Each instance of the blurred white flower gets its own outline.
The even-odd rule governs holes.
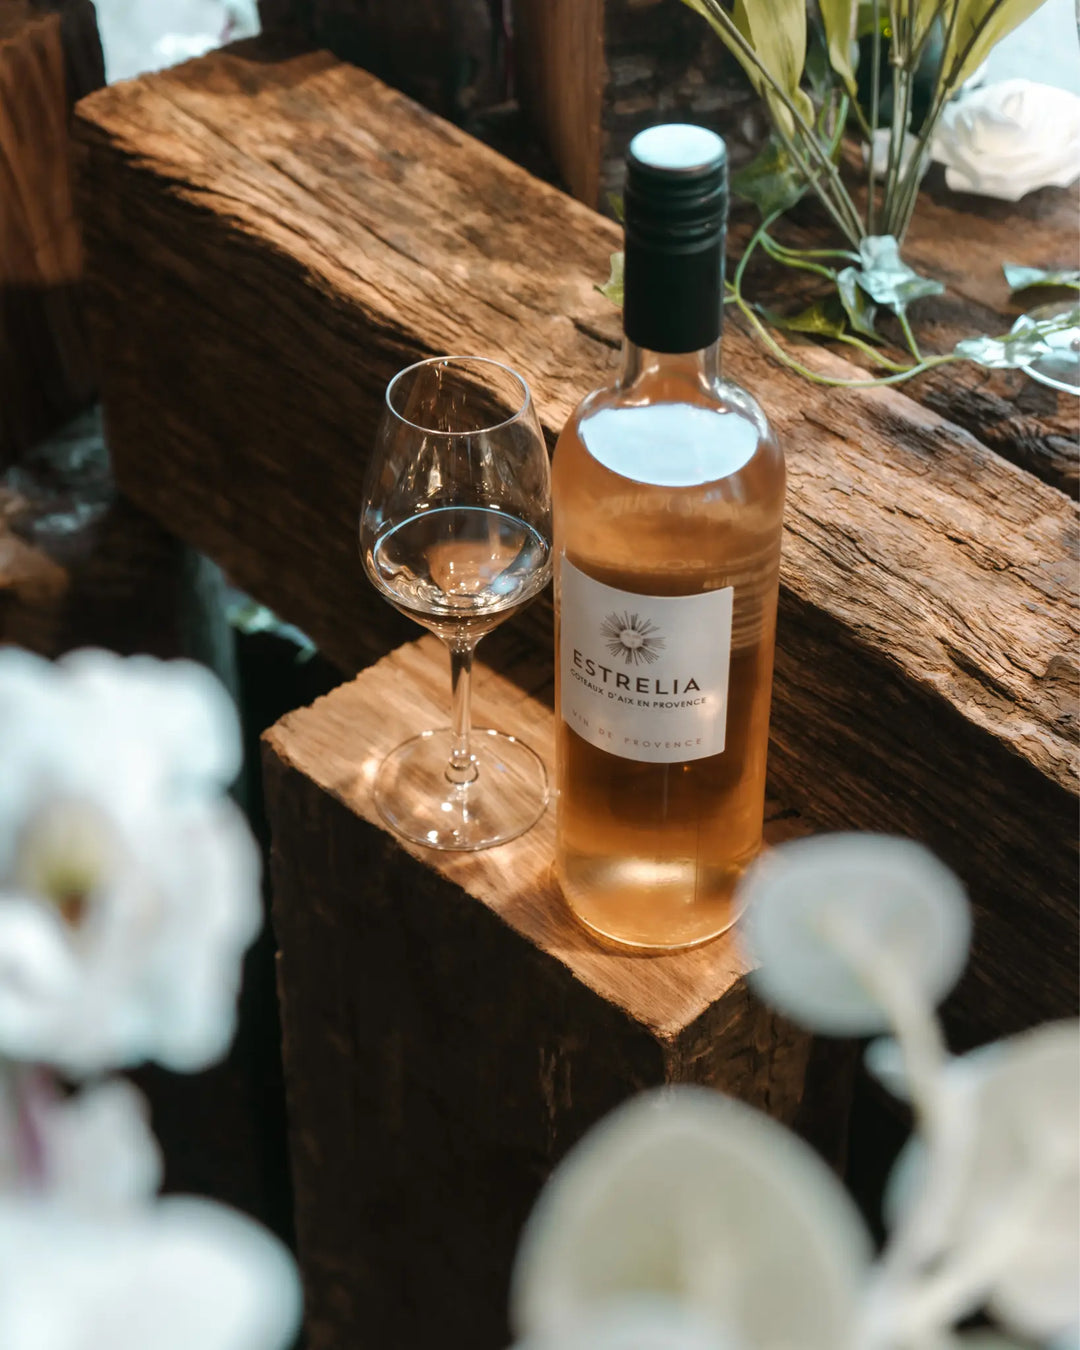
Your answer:
[[[1065,1022],[1046,1025],[953,1060],[945,1071],[945,1085],[966,1128],[963,1148],[953,1157],[949,1184],[921,1198],[936,1210],[932,1247],[924,1247],[923,1258],[937,1262],[941,1287],[955,1302],[945,1310],[952,1321],[988,1304],[1005,1327],[1022,1335],[1041,1338],[1066,1335],[1075,1324],[1080,1300],[1080,1144],[1076,1135],[1080,1118],[1080,1022]],[[929,1183],[926,1143],[915,1137],[898,1159],[886,1196],[886,1216],[891,1226],[899,1226]],[[913,1300],[914,1311],[934,1295],[933,1282]],[[957,1280],[956,1267],[967,1277]]]
[[[211,1202],[191,1199],[155,1200],[162,1165],[140,1094],[126,1082],[106,1082],[64,1100],[36,1070],[18,1069],[0,1080],[0,1346],[7,1350],[281,1350],[290,1343],[298,1323],[300,1300],[296,1269],[282,1245],[252,1222]]]
[[[705,1319],[694,1315],[682,1305],[674,1301],[654,1297],[628,1296],[613,1301],[592,1315],[584,1317],[573,1328],[519,1342],[514,1350],[745,1350],[741,1346],[724,1337]]]
[[[913,841],[874,835],[836,834],[790,842],[766,853],[748,873],[741,890],[746,909],[744,938],[759,967],[750,977],[764,1000],[812,1030],[841,1035],[864,1035],[889,1030],[894,1009],[888,1006],[883,986],[935,1005],[953,985],[964,967],[970,938],[970,912],[959,879],[927,850]]]
[[[240,763],[239,735],[233,706],[213,675],[193,664],[81,651],[54,665],[10,648],[0,653],[0,939],[0,1054],[50,1064],[75,1077],[152,1058],[176,1070],[197,1070],[223,1055],[232,1037],[242,954],[261,926],[258,853],[247,825],[224,791]]]
[[[62,1097],[46,1074],[36,1069],[15,1068],[0,1077],[0,1203],[12,1195],[36,1195],[48,1201],[100,1213],[128,1207],[156,1194],[162,1178],[162,1162],[159,1147],[150,1129],[146,1105],[140,1093],[125,1080],[114,1080],[83,1089],[75,1095]]]
[[[1020,78],[983,86],[946,107],[931,142],[931,158],[946,165],[946,183],[951,189],[1013,201],[1038,188],[1049,185],[1068,186],[1080,173],[1080,96],[1068,91]]]
[[[875,131],[872,144],[873,148],[874,174],[875,179],[883,179],[887,174],[892,133],[892,128],[886,127]],[[900,153],[900,171],[902,175],[907,173],[912,157],[918,145],[918,138],[910,132],[905,132]],[[863,163],[868,166],[871,152],[870,143],[863,143]],[[922,169],[924,175],[930,162],[928,157]]]
[[[706,1326],[719,1346],[754,1350],[789,1345],[805,1350],[845,1350],[851,1340],[857,1291],[869,1265],[870,1241],[854,1205],[818,1156],[786,1129],[750,1108],[703,1089],[675,1088],[645,1095],[620,1108],[578,1145],[554,1173],[526,1226],[516,1263],[511,1300],[511,1321],[527,1346],[583,1346],[597,1318],[617,1316],[620,1301],[637,1295],[677,1304],[688,1325],[671,1331],[672,1350],[696,1350]],[[621,1346],[614,1328],[610,1345]]]
[[[7,1350],[229,1350],[282,1350],[293,1341],[299,1317],[299,1289],[294,1265],[282,1245],[249,1220],[209,1201],[173,1197],[106,1217],[25,1197],[0,1197],[0,1344]]]

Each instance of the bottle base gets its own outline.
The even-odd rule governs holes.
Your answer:
[[[736,887],[750,858],[735,865],[711,869],[705,879],[692,865],[624,860],[616,868],[609,864],[583,873],[581,867],[565,869],[587,883],[575,885],[560,867],[555,871],[565,904],[579,925],[603,945],[629,954],[656,955],[692,949],[716,940],[738,922],[744,908],[736,899]]]

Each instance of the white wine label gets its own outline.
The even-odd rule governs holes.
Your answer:
[[[700,759],[723,752],[725,747],[733,603],[732,587],[686,596],[653,596],[624,591],[593,580],[563,557],[560,561],[560,715],[570,728],[590,744],[626,759],[654,763],[670,763]]]

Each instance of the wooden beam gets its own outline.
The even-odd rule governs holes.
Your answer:
[[[86,238],[112,448],[121,485],[137,502],[218,561],[243,586],[307,632],[342,667],[364,665],[411,631],[364,583],[357,555],[356,526],[366,457],[388,377],[413,358],[451,351],[494,352],[527,375],[552,438],[581,394],[610,377],[619,344],[619,316],[594,290],[621,238],[616,226],[537,180],[365,73],[318,55],[269,64],[255,50],[226,52],[96,94],[79,108]],[[1073,1011],[1076,1001],[1076,507],[898,389],[820,390],[778,366],[734,323],[724,345],[732,375],[761,398],[787,451],[789,471],[771,772],[782,797],[824,823],[889,830],[926,839],[971,885],[980,916],[975,970],[957,1008],[965,1039]],[[521,640],[548,649],[543,610],[526,613]],[[820,351],[821,367],[851,377],[856,368]]]
[[[554,824],[550,810],[528,834],[506,846],[476,854],[440,854],[398,843],[381,823],[370,792],[374,768],[389,749],[418,730],[446,723],[449,679],[445,650],[428,636],[400,649],[309,708],[290,714],[266,734],[264,763],[273,839],[273,887],[298,1238],[305,1277],[309,1350],[336,1350],[353,1345],[503,1347],[509,1267],[522,1225],[547,1172],[588,1127],[632,1093],[653,1084],[691,1082],[716,1086],[792,1123],[815,1096],[803,1093],[811,1042],[747,992],[744,961],[729,936],[698,950],[645,960],[601,948],[579,928],[555,893],[551,873]],[[550,764],[554,740],[548,672],[534,664],[514,683],[481,666],[475,684],[475,722],[522,735]],[[768,833],[773,841],[805,832],[803,821],[771,803]],[[830,1102],[833,1136],[844,1130],[846,1097]]]
[[[69,134],[70,111],[76,99],[105,82],[94,7],[88,0],[0,0],[0,466],[11,461],[89,402],[95,389],[81,309],[81,251],[72,203]]]

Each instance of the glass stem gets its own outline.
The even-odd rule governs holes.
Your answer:
[[[476,780],[478,771],[470,752],[470,711],[472,666],[475,647],[471,644],[465,647],[454,645],[450,646],[452,701],[452,749],[446,772],[447,779],[453,784],[461,786]]]

